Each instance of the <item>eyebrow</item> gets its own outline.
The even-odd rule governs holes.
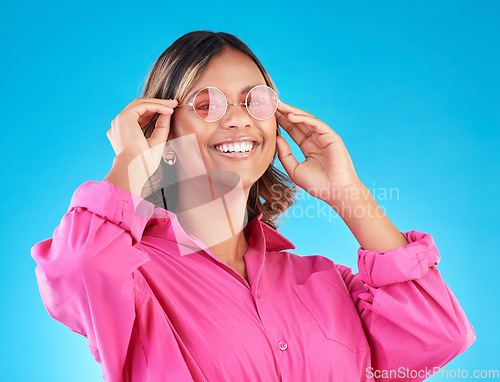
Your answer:
[[[203,88],[198,89],[191,94],[186,100],[185,103],[189,103],[193,100],[194,96],[198,93],[198,91],[206,87],[201,87]],[[241,93],[239,94],[244,94],[249,92],[247,91],[260,84],[255,84],[257,85],[249,85],[242,89]]]

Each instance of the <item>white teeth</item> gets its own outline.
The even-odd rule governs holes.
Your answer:
[[[215,147],[218,151],[225,152],[247,152],[251,151],[254,145],[253,142],[245,141],[247,142],[244,142],[225,144],[215,146]]]

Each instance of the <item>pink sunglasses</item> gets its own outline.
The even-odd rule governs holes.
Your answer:
[[[271,117],[277,111],[278,101],[278,97],[274,90],[265,85],[257,85],[251,89],[247,94],[244,103],[228,103],[225,94],[217,88],[213,87],[206,87],[199,90],[195,95],[192,102],[179,105],[176,107],[187,106],[192,106],[197,116],[202,119],[208,122],[214,122],[223,117],[227,110],[227,105],[244,105],[252,118],[259,120],[264,120]]]

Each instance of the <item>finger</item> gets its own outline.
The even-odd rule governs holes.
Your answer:
[[[148,102],[144,102],[133,106],[128,110],[125,111],[125,113],[130,113],[135,115],[137,120],[141,117],[147,115],[154,115],[155,113],[166,114],[173,114],[173,108],[164,105],[160,103]]]
[[[305,111],[289,105],[285,103],[280,100],[278,104],[278,106],[277,110],[281,112],[284,115],[288,115],[288,113],[301,114],[309,115],[312,116],[312,114]]]
[[[156,122],[155,128],[152,133],[150,137],[151,139],[160,141],[161,142],[166,142],[167,140],[170,129],[171,114],[161,114],[158,118]]]
[[[289,134],[295,130],[300,137],[298,141],[296,141],[299,145],[305,140],[313,135],[315,131],[311,127],[307,125],[302,122],[298,123],[297,121],[293,120],[296,115],[291,113],[284,115],[280,113],[285,119],[284,120],[280,119],[280,123]],[[277,120],[279,117],[277,115]]]
[[[289,176],[292,181],[295,179],[294,174],[297,167],[299,163],[292,153],[290,147],[284,137],[280,136],[276,136],[276,141],[278,148],[278,156],[285,170]]]
[[[140,98],[141,100],[150,101],[148,102],[155,101],[160,102],[168,104],[175,104],[179,102],[175,99],[171,99],[155,98]]]
[[[320,123],[324,123],[318,119],[313,116],[313,115],[302,110],[291,106],[283,102],[282,110],[279,112],[283,115],[292,123],[296,130],[300,130],[304,134],[304,138],[301,141],[311,136],[315,131],[310,124],[298,123],[299,122],[305,122],[301,120],[294,117],[300,115],[311,117],[307,121],[311,122],[315,120]]]
[[[304,133],[298,127],[279,112],[276,112],[276,118],[279,124],[288,134],[294,141],[296,143],[300,146],[300,145],[306,137]]]
[[[139,103],[146,102],[150,102],[163,104],[170,107],[173,107],[177,106],[178,102],[177,100],[173,99],[152,98],[135,98],[129,105],[137,104]]]
[[[174,109],[178,104],[177,100],[166,100],[154,98],[136,98],[124,108],[122,112],[127,112],[143,105],[160,105]],[[146,112],[142,117],[141,120],[147,119],[148,123],[152,114],[154,115],[155,113]]]
[[[306,136],[310,136],[315,132],[321,135],[328,134],[335,134],[339,138],[341,137],[328,125],[317,118],[311,115],[301,115],[289,113],[287,117],[289,121],[298,125],[305,134]]]

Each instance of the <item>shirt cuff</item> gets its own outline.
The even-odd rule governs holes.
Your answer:
[[[72,197],[68,211],[69,212],[77,207],[82,207],[108,220],[126,230],[130,232],[133,240],[132,245],[136,245],[141,239],[147,223],[153,214],[155,208],[154,204],[138,196],[128,192],[117,186],[107,181],[87,181],[77,188]]]
[[[386,252],[384,251],[365,250],[360,247],[358,250],[358,267],[360,280],[371,286],[376,287],[418,279],[426,274],[429,268],[439,263],[440,259],[440,255],[437,249],[435,242],[430,234],[413,230],[408,232],[400,232],[408,241],[408,245],[397,247]]]

